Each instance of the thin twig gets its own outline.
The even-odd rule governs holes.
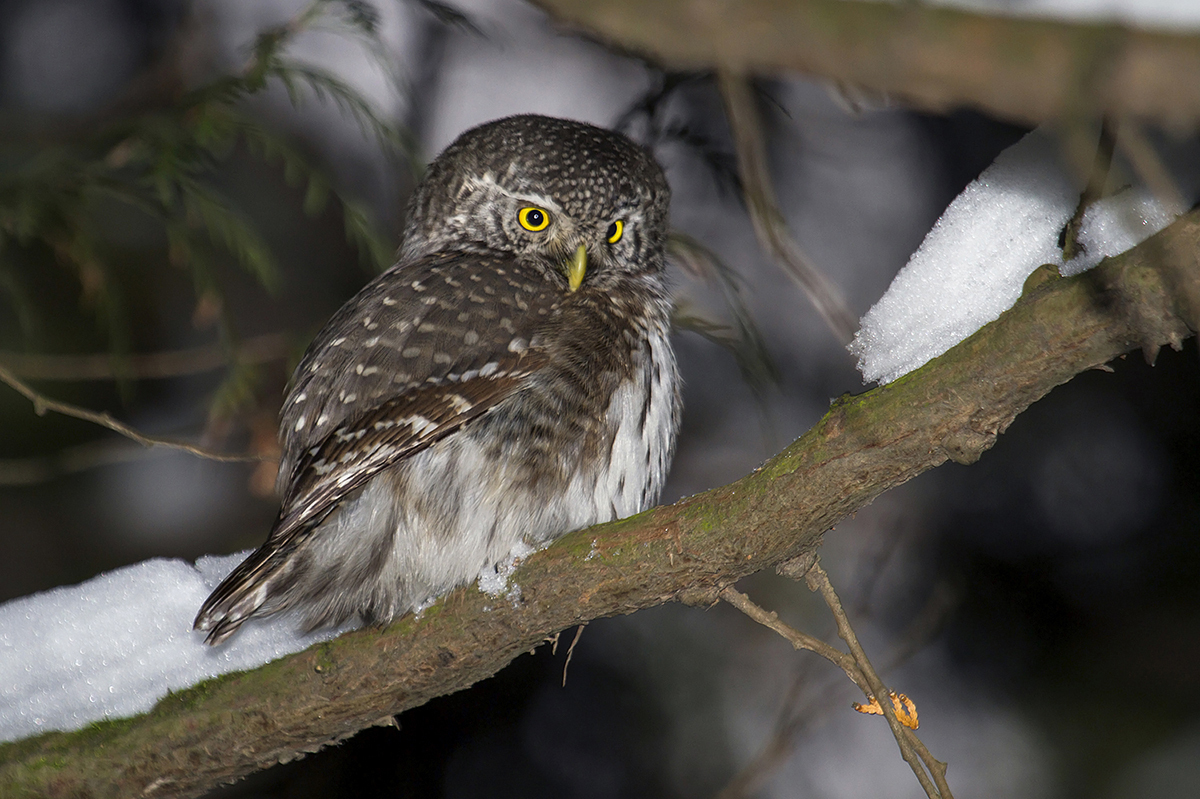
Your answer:
[[[1187,204],[1176,183],[1163,163],[1153,145],[1145,135],[1140,125],[1132,118],[1124,118],[1120,124],[1117,141],[1124,153],[1129,159],[1138,175],[1166,211],[1174,216],[1181,214],[1187,209]]]
[[[917,735],[910,729],[902,726],[902,732],[909,744],[916,752],[932,775],[935,784],[942,799],[954,799],[946,780],[947,763],[936,759]]]
[[[1081,252],[1078,237],[1084,216],[1089,208],[1102,197],[1111,167],[1115,144],[1115,134],[1109,120],[1105,118],[1102,122],[1093,162],[1085,189],[1081,194],[1079,202],[1074,213],[1062,231],[1060,246],[1064,261],[1069,261]]]
[[[752,760],[740,769],[734,776],[716,795],[715,799],[740,799],[754,795],[765,782],[787,759],[800,732],[809,726],[818,718],[829,711],[831,692],[845,688],[846,683],[825,678],[817,680],[810,679],[810,666],[818,661],[803,659],[803,669],[799,671],[782,703],[778,719],[771,737]],[[809,689],[801,702],[803,688]]]
[[[915,734],[901,724],[891,703],[887,699],[890,693],[872,666],[847,617],[841,602],[817,558],[805,578],[810,590],[819,592],[829,608],[836,622],[839,636],[846,642],[857,667],[865,678],[870,690],[870,694],[879,699],[879,704],[898,744],[903,758],[907,762],[930,799],[952,799],[952,794],[945,780],[945,764],[935,760],[922,743],[918,748],[913,742],[919,740]]]
[[[746,596],[731,586],[721,590],[720,597],[756,622],[771,629],[790,642],[796,650],[804,649],[818,654],[843,670],[851,680],[866,694],[870,695],[872,690],[852,656],[840,651],[821,640],[794,628],[779,620],[776,612],[769,612],[756,604]]]
[[[836,285],[812,264],[788,230],[771,183],[758,111],[750,85],[744,77],[720,70],[718,78],[734,140],[739,171],[750,217],[760,244],[776,262],[805,292],[838,340],[846,345],[852,340],[858,325]]]
[[[929,799],[954,799],[945,780],[946,764],[936,760],[915,734],[900,722],[892,705],[887,699],[892,694],[874,671],[853,630],[837,595],[817,559],[806,575],[810,589],[821,593],[835,618],[839,633],[852,652],[848,655],[809,635],[779,621],[776,612],[768,612],[730,586],[722,590],[720,597],[754,620],[778,633],[798,649],[805,649],[820,655],[841,668],[868,698],[876,697],[900,748],[902,756],[910,766]]]
[[[51,411],[105,427],[147,447],[161,446],[179,450],[210,460],[221,462],[256,462],[268,459],[270,455],[256,454],[241,455],[222,453],[177,440],[148,436],[116,420],[108,413],[100,413],[45,397],[20,380],[5,367],[0,366],[0,380],[33,402],[35,413],[40,416]]]
[[[231,363],[229,353],[218,345],[119,357],[106,354],[82,355],[53,355],[0,352],[0,364],[17,376],[32,380],[77,381],[126,379],[158,379],[190,375],[218,369]],[[285,334],[271,333],[248,339],[238,348],[234,357],[239,363],[255,365],[284,358],[288,352],[289,340]]]
[[[585,623],[579,625],[572,641],[568,648],[563,668],[562,687],[565,688],[567,680],[567,672],[576,646],[581,637],[584,629],[587,625]],[[555,646],[558,644],[556,640]]]
[[[751,794],[784,760],[799,733],[812,720],[813,712],[805,707],[812,704],[811,700],[793,710],[801,681],[806,679],[802,673],[794,683],[783,703],[779,719],[772,737],[753,760],[739,771],[717,795],[715,799],[740,799]],[[882,671],[888,672],[905,662],[924,646],[938,631],[949,610],[955,603],[957,595],[947,583],[938,583],[924,606],[900,637],[902,643],[887,659]],[[824,700],[828,699],[832,686],[817,689],[812,693]],[[914,744],[919,754],[922,750]],[[806,664],[816,661],[806,660]]]

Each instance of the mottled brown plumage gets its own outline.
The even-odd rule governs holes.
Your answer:
[[[294,608],[310,628],[348,620],[385,621],[417,607],[499,563],[521,542],[540,546],[570,530],[639,511],[656,501],[668,468],[679,420],[678,376],[667,336],[669,303],[662,275],[669,190],[654,160],[622,136],[584,124],[526,115],[490,123],[465,133],[434,162],[412,200],[399,262],[346,303],[316,338],[300,364],[281,414],[280,516],[266,543],[228,576],[203,606],[195,622],[215,645],[229,636],[248,618]],[[571,262],[587,266],[572,278]],[[531,207],[542,215],[522,218]]]

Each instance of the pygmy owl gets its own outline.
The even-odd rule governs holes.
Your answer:
[[[394,619],[494,567],[522,542],[537,547],[575,529],[640,512],[656,502],[668,471],[680,418],[679,377],[669,339],[670,302],[663,275],[669,188],[653,157],[621,135],[582,123],[538,116],[516,116],[482,125],[463,134],[434,161],[412,197],[398,262],[347,302],[316,337],[297,369],[281,412],[280,513],[267,542],[234,570],[207,599],[194,622],[211,645],[221,643],[250,618],[295,609],[309,630],[357,618],[375,624]]]

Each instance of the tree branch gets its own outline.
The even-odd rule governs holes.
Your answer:
[[[638,0],[533,0],[553,15],[616,47],[644,54],[670,70],[723,69],[745,74],[773,74],[793,70],[898,98],[916,107],[939,111],[966,104],[1004,118],[1034,124],[1051,119],[1106,115],[1144,117],[1184,130],[1200,122],[1200,34],[1153,32],[1110,23],[1068,22],[988,15],[913,3],[830,0],[672,0],[650,4]]]
[[[816,661],[808,659],[796,673],[792,685],[780,707],[780,713],[772,734],[757,754],[738,771],[720,792],[716,794],[716,799],[746,799],[755,795],[761,787],[792,754],[794,743],[801,733],[818,719],[832,713],[832,700],[837,684],[827,676],[820,677],[812,673],[811,665]],[[931,641],[953,604],[954,596],[945,583],[939,583],[934,589],[924,607],[910,623],[907,630],[899,637],[899,647],[890,655],[881,671],[888,672],[907,660]],[[796,648],[809,648],[793,638],[794,629],[778,623],[774,615],[754,606],[757,610],[748,611],[739,607],[747,616],[773,629]],[[804,579],[817,559],[815,555],[791,562],[780,572],[794,579]],[[866,683],[851,656],[838,652],[850,661],[851,670],[843,668],[846,674],[861,689]],[[863,598],[871,593],[870,586],[879,573],[875,572],[857,590]],[[731,592],[737,593],[735,588],[727,587],[720,596],[727,601]],[[760,614],[774,623],[767,624],[759,619]]]
[[[898,696],[884,685],[860,644],[841,602],[818,559],[814,558],[804,577],[811,591],[819,591],[834,617],[839,634],[851,651],[847,654],[814,637],[780,621],[774,611],[768,612],[730,585],[721,591],[720,598],[760,624],[769,628],[784,638],[797,650],[804,649],[819,655],[840,668],[884,716],[897,742],[903,758],[910,766],[929,799],[954,799],[945,780],[946,764],[935,760],[924,747],[919,751],[912,742],[918,739],[908,726],[915,726],[915,710],[909,725],[900,721],[897,712],[888,701],[889,696],[899,702]]]
[[[144,379],[160,379],[196,374],[229,366],[233,360],[244,364],[255,365],[283,359],[288,354],[289,338],[282,333],[268,333],[248,339],[238,346],[232,360],[229,352],[217,344],[178,350],[120,356],[105,353],[88,355],[58,355],[34,354],[0,351],[0,365],[16,376],[32,380],[77,381],[89,380]]]
[[[98,412],[48,398],[20,380],[4,366],[0,366],[0,383],[6,384],[32,402],[36,414],[40,416],[50,411],[99,425],[147,447],[159,446],[183,451],[202,458],[222,462],[256,462],[271,459],[271,454],[227,454],[179,440],[146,435],[119,421],[106,412]]]
[[[387,628],[356,631],[248,672],[227,675],[169,696],[145,715],[66,733],[56,732],[0,746],[0,794],[13,797],[60,795],[78,797],[191,796],[255,770],[294,759],[391,716],[482,680],[557,632],[588,621],[676,600],[706,606],[717,602],[722,588],[755,571],[792,562],[815,549],[823,533],[885,491],[948,460],[974,462],[1024,409],[1062,382],[1138,347],[1152,356],[1163,343],[1178,347],[1200,321],[1200,212],[1192,212],[1140,246],[1076,278],[1050,280],[1028,290],[1015,307],[947,353],[890,385],[838,400],[811,430],[758,470],[737,482],[625,520],[579,531],[525,560],[512,577],[521,594],[499,599],[472,587],[453,592],[418,618],[408,616]]]
[[[738,591],[732,586],[728,586],[720,592],[720,598],[756,622],[772,630],[785,639],[797,650],[806,650],[818,655],[842,669],[850,680],[867,696],[873,695],[871,687],[856,663],[853,656],[840,651],[821,640],[780,621],[776,612],[767,611],[749,599],[747,595]]]
[[[930,799],[954,799],[945,780],[946,764],[936,760],[923,745],[918,749],[919,740],[913,731],[900,722],[889,698],[892,693],[879,677],[861,645],[838,596],[818,559],[813,564],[805,577],[810,590],[819,592],[834,616],[839,635],[849,648],[853,661],[868,687],[864,691],[869,698],[875,698],[896,740],[902,755]]]

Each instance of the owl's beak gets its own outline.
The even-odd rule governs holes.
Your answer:
[[[566,274],[568,278],[570,291],[575,292],[581,285],[585,275],[587,267],[587,256],[586,247],[581,243],[573,254],[570,260],[564,265]]]

